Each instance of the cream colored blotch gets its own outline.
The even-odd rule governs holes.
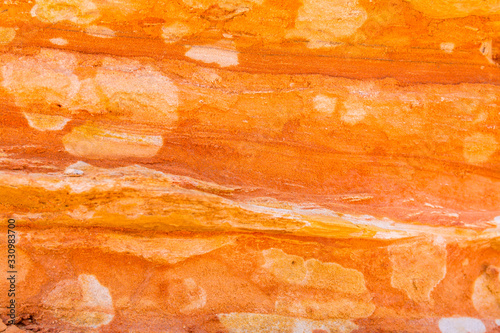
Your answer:
[[[455,47],[455,44],[450,42],[444,42],[440,44],[441,51],[442,50],[446,53],[452,53]]]
[[[56,45],[63,46],[68,44],[68,41],[66,39],[60,38],[53,38],[49,40],[52,44]]]
[[[490,158],[498,149],[498,142],[492,134],[486,134],[478,132],[471,135],[464,139],[464,146],[463,155],[466,160],[470,163],[480,163],[487,162]]]
[[[180,22],[175,22],[175,23],[168,25],[164,25],[162,28],[162,37],[166,43],[174,43],[178,41],[183,37],[190,34],[192,31],[191,27],[188,24]]]
[[[314,109],[324,114],[330,114],[334,112],[337,106],[338,100],[339,99],[335,97],[331,97],[323,94],[317,94],[313,99]]]
[[[41,49],[38,55],[18,58],[5,63],[1,69],[1,73],[4,79],[2,83],[3,87],[14,96],[16,105],[20,107],[25,107],[35,104],[42,106],[53,104],[58,104],[63,107],[69,106],[71,100],[78,91],[80,87],[80,82],[77,76],[73,72],[77,65],[77,58],[73,54],[51,49]]]
[[[81,327],[91,327],[96,328],[110,323],[114,316],[114,310],[112,298],[108,289],[101,284],[94,275],[80,274],[77,279],[63,280],[57,283],[53,289],[43,298],[42,303],[45,307],[51,310],[55,316],[76,326]]]
[[[350,98],[343,103],[344,109],[341,115],[341,120],[345,123],[350,125],[354,125],[362,121],[366,117],[367,113],[368,106],[365,105],[360,101],[354,98]]]
[[[357,0],[303,0],[303,6],[299,9],[297,18],[295,22],[295,29],[290,30],[286,36],[290,38],[305,38],[313,43],[318,41],[327,42],[322,44],[324,47],[328,43],[353,34],[364,24],[368,17],[367,12],[359,5]],[[330,44],[334,46],[337,44]]]
[[[0,45],[3,44],[7,44],[13,41],[15,37],[16,33],[16,29],[15,28],[7,27],[0,27]]]
[[[474,307],[483,317],[496,318],[500,318],[500,268],[493,266],[489,266],[476,280],[474,283],[473,288],[472,300]]]
[[[164,125],[173,125],[178,119],[177,109],[179,101],[178,94],[178,88],[168,77],[150,67],[142,68],[140,64],[118,60],[105,59],[103,62],[103,67],[98,69],[93,83],[96,89],[90,89],[89,92],[98,90],[104,94],[107,99],[108,103],[107,109],[113,111],[115,110],[131,119],[150,122],[160,122]]]
[[[189,58],[207,63],[215,63],[222,67],[236,66],[240,63],[238,58],[239,52],[231,50],[224,49],[214,46],[192,46],[185,54],[185,56],[189,57]]]
[[[358,328],[358,326],[349,320],[313,320],[268,314],[248,313],[228,313],[226,314],[220,314],[217,316],[222,324],[227,329],[229,333],[248,333],[252,332],[267,333],[312,333],[316,332],[339,333],[348,333]]]
[[[23,113],[28,122],[29,126],[40,131],[53,131],[62,130],[65,126],[71,119],[60,116],[54,115],[50,115],[31,113]]]
[[[486,333],[486,328],[484,324],[481,320],[473,318],[463,317],[457,318],[441,318],[438,324],[439,328],[442,333]]]
[[[32,8],[31,13],[32,17],[37,17],[40,21],[50,23],[56,23],[62,21],[70,21],[77,24],[89,24],[101,16],[96,5],[91,0],[36,0],[36,5]]]
[[[130,157],[141,158],[151,157],[157,154],[157,153],[163,145],[163,138],[159,136],[142,135],[117,132],[103,128],[99,126],[87,125],[73,128],[71,132],[67,134],[63,137],[63,143],[66,151],[73,155],[93,159],[118,159]]]

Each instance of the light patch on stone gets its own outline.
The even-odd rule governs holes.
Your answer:
[[[345,123],[350,125],[354,125],[360,122],[366,117],[367,113],[367,106],[360,101],[354,98],[350,98],[343,103],[344,109],[341,115],[341,120]]]
[[[106,235],[97,237],[101,247],[111,252],[124,253],[133,253],[137,256],[159,263],[172,265],[183,261],[188,258],[205,254],[213,251],[222,247],[234,244],[235,238],[218,236],[206,238],[191,238],[157,237],[138,237],[123,235],[118,235],[110,236]]]
[[[500,278],[499,276],[500,268],[494,266],[490,266],[475,280],[473,288],[472,301],[475,308],[483,317],[496,318],[500,317]]]
[[[465,17],[470,15],[487,16],[500,13],[500,3],[495,0],[407,0],[416,10],[420,11],[425,15],[433,18],[442,19]]]
[[[77,60],[75,56],[69,53],[55,50],[41,49],[38,55],[31,57],[21,57],[6,63],[1,69],[2,75],[4,79],[2,84],[15,98],[16,105],[20,107],[27,107],[33,104],[42,105],[53,104],[57,104],[61,106],[67,106],[78,91],[80,87],[80,82],[77,76],[73,72],[77,64]]]
[[[496,325],[499,326],[500,326],[500,319],[496,319],[495,322]]]
[[[370,316],[375,311],[375,305],[369,300],[355,299],[351,299],[343,297],[336,297],[336,299],[331,301],[301,300],[294,300],[286,298],[280,299],[275,304],[276,310],[279,314],[310,318],[315,319],[327,319],[331,318],[340,319],[346,319],[365,318]]]
[[[265,263],[262,267],[268,270],[279,279],[289,283],[300,284],[304,282],[307,272],[304,260],[302,257],[287,254],[280,249],[275,249],[273,248],[268,250],[264,250],[263,253],[265,259]]]
[[[192,33],[192,29],[191,28],[188,24],[181,22],[175,22],[175,23],[167,25],[162,26],[162,37],[166,43],[174,43],[178,41],[182,38]]]
[[[492,134],[484,134],[478,132],[467,137],[464,141],[464,146],[463,155],[466,160],[470,163],[480,163],[487,162],[492,155],[498,150],[498,142]]]
[[[90,26],[85,29],[85,33],[91,36],[101,38],[111,38],[115,37],[115,32],[111,29],[107,27],[101,26],[91,25],[93,26]]]
[[[307,47],[310,49],[321,49],[325,48],[327,49],[337,47],[343,44],[339,42],[324,41],[314,40],[307,42]]]
[[[7,44],[13,41],[15,37],[16,33],[16,29],[11,27],[0,27],[0,45],[3,44]]]
[[[68,105],[68,109],[73,110],[85,110],[92,114],[101,114],[105,112],[106,107],[99,94],[100,89],[99,88],[93,79],[88,78],[80,81],[80,88],[77,94],[73,97],[70,105]]]
[[[446,53],[452,53],[455,47],[455,44],[451,42],[444,42],[440,44],[441,51],[442,50]]]
[[[52,44],[56,45],[63,46],[68,44],[68,41],[66,39],[62,38],[53,38],[49,40]]]
[[[77,24],[89,24],[100,17],[99,11],[96,5],[90,0],[36,0],[36,4],[31,11],[31,15],[38,18],[40,21],[48,23],[56,23],[62,21],[70,21]]]
[[[54,115],[50,115],[31,113],[26,113],[25,111],[24,115],[28,122],[29,126],[40,131],[55,131],[62,130],[65,126],[71,119],[60,116]]]
[[[446,257],[447,259],[446,245],[441,242],[418,241],[406,244],[395,244],[388,247],[393,270],[391,277],[391,286],[404,292],[408,297],[417,302],[430,301],[430,295],[435,286],[446,276]]]
[[[176,110],[179,104],[178,93],[178,88],[170,79],[159,72],[151,68],[133,69],[126,61],[123,65],[130,69],[125,71],[120,68],[113,68],[107,69],[104,63],[102,68],[97,70],[95,81],[96,86],[104,95],[107,100],[107,110],[110,112],[116,112],[130,118],[142,121],[156,121],[160,122],[164,125],[172,125],[177,121],[178,117]],[[114,67],[120,66],[119,62],[113,62]]]
[[[112,131],[101,127],[88,124],[73,128],[71,132],[65,135],[62,140],[65,148],[72,155],[94,159],[106,158],[111,159],[118,159],[130,157],[142,158],[151,157],[157,154],[163,143],[163,138],[159,136],[142,135]]]
[[[42,299],[42,304],[53,312],[55,316],[78,327],[98,327],[109,324],[114,316],[114,311],[112,299],[108,289],[100,284],[94,275],[80,274],[77,279],[63,280],[57,283],[53,289]]]
[[[287,254],[280,249],[270,249],[262,251],[266,262],[262,267],[268,270],[279,279],[284,281],[290,283],[325,289],[353,294],[361,294],[367,292],[363,274],[356,270],[342,267],[341,265],[334,263],[323,263],[315,259],[309,259],[305,261],[302,257]]]
[[[262,4],[265,0],[181,0],[184,4],[192,8],[208,10],[210,7],[214,7],[216,6],[229,12],[240,11],[243,7],[243,9],[247,9],[254,4]]]
[[[358,328],[358,326],[349,320],[325,320],[321,321],[304,319],[275,315],[267,314],[245,313],[230,313],[226,314],[219,314],[218,317],[223,326],[231,333],[249,333],[253,332],[266,333],[313,333],[319,331],[323,331],[329,333],[348,333]]]
[[[174,298],[179,302],[184,305],[179,311],[186,314],[202,308],[206,305],[207,295],[204,289],[196,284],[193,278],[188,278],[183,280],[181,284],[173,283],[169,284],[169,297]]]
[[[313,99],[314,108],[318,111],[325,114],[332,114],[335,110],[337,106],[338,100],[339,99],[335,97],[331,97],[323,94],[317,94]]]
[[[457,318],[444,318],[440,319],[438,324],[439,328],[442,333],[486,333],[486,328],[484,324],[481,320],[473,318],[463,317],[459,317]]]
[[[359,5],[357,0],[303,0],[303,6],[299,9],[297,18],[295,22],[295,29],[288,31],[287,38],[305,38],[312,42],[330,42],[338,40],[340,38],[349,36],[355,33],[357,29],[361,27],[368,18],[366,11]]]
[[[185,54],[185,56],[189,57],[189,58],[207,63],[215,63],[222,67],[236,66],[240,63],[238,58],[239,52],[232,50],[222,49],[218,47],[212,46],[192,46]]]

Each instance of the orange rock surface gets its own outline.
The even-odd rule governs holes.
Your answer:
[[[6,325],[11,320],[8,305],[15,298],[16,315],[6,332],[153,332],[303,333],[414,332],[471,333],[500,332],[500,4],[495,0],[115,0],[4,0],[0,5],[0,264],[3,274],[15,267],[15,296],[10,296],[11,281],[0,279],[0,316]],[[9,220],[15,219],[15,266],[9,267]]]

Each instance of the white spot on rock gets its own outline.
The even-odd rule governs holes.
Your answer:
[[[323,94],[319,94],[315,96],[313,100],[314,108],[318,111],[325,114],[330,114],[334,112],[337,106],[338,100],[338,98],[334,97],[327,96]]]
[[[185,54],[185,56],[189,57],[189,58],[207,63],[215,63],[223,67],[235,66],[239,64],[238,56],[239,52],[232,50],[222,49],[218,47],[212,46],[192,46]]]
[[[49,40],[52,44],[56,45],[63,46],[68,44],[68,41],[66,39],[60,38],[53,38]]]
[[[455,47],[455,44],[451,42],[444,42],[440,44],[441,51],[442,50],[446,53],[452,53]]]
[[[440,319],[439,324],[439,328],[442,333],[486,333],[486,328],[482,321],[478,319],[465,317],[461,317],[459,318],[444,318]]]

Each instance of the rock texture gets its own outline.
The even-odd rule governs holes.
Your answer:
[[[5,0],[0,3],[0,268],[7,274],[8,219],[16,220],[16,326],[0,327],[4,332],[268,332],[272,333],[397,332],[483,333],[500,331],[500,5],[494,0],[158,0]],[[10,281],[0,279],[0,317],[7,324]]]

